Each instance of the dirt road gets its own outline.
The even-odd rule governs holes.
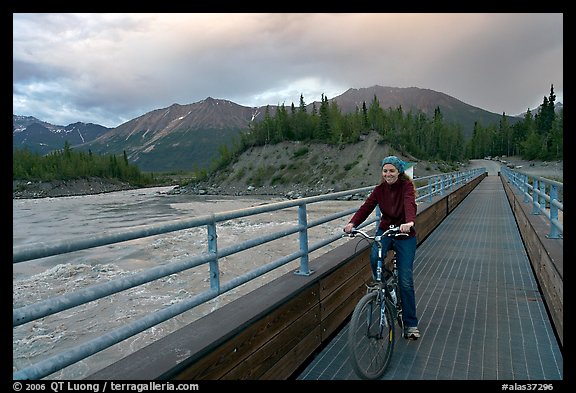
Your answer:
[[[497,160],[475,159],[469,161],[469,167],[470,169],[482,167],[486,168],[489,176],[497,176],[501,166],[509,164],[513,166],[515,170],[534,176],[541,176],[556,181],[563,182],[563,161],[545,162],[547,161],[526,161],[515,157],[511,157],[506,160],[506,163]]]

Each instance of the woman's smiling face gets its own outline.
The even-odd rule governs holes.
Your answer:
[[[391,184],[395,183],[398,179],[399,175],[399,171],[398,170],[394,165],[390,164],[385,164],[382,169],[382,175],[387,184]]]

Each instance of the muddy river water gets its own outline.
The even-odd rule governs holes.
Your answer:
[[[285,200],[276,198],[170,195],[171,186],[84,196],[13,200],[13,246],[72,239],[106,231],[205,215],[214,212],[230,211]],[[13,308],[20,307],[98,283],[129,275],[147,268],[182,260],[207,251],[207,235],[205,226],[91,249],[13,264]],[[194,295],[209,288],[208,266],[204,265],[168,277],[13,328],[13,371],[21,369],[141,317]],[[222,295],[49,376],[45,379],[81,379],[191,322],[280,275],[298,269],[299,259]],[[217,225],[218,249],[296,225],[298,221],[297,207],[228,221]],[[223,282],[298,250],[299,244],[297,234],[219,259],[220,276]],[[308,206],[308,221],[361,206],[361,201],[338,201],[317,202]],[[310,229],[308,236],[311,244],[340,232],[350,216]],[[311,268],[315,257],[340,244],[345,238],[310,254]]]

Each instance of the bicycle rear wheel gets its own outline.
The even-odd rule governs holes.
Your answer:
[[[356,306],[351,318],[348,335],[348,343],[352,367],[359,377],[365,379],[377,379],[383,375],[390,362],[394,347],[395,337],[394,323],[391,310],[386,302],[380,303],[377,291],[372,291],[363,297]]]

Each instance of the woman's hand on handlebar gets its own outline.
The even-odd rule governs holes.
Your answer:
[[[354,228],[354,224],[352,223],[348,223],[343,229],[344,232],[350,234]]]
[[[405,233],[409,233],[411,229],[414,225],[414,222],[409,222],[400,225],[400,232]]]

